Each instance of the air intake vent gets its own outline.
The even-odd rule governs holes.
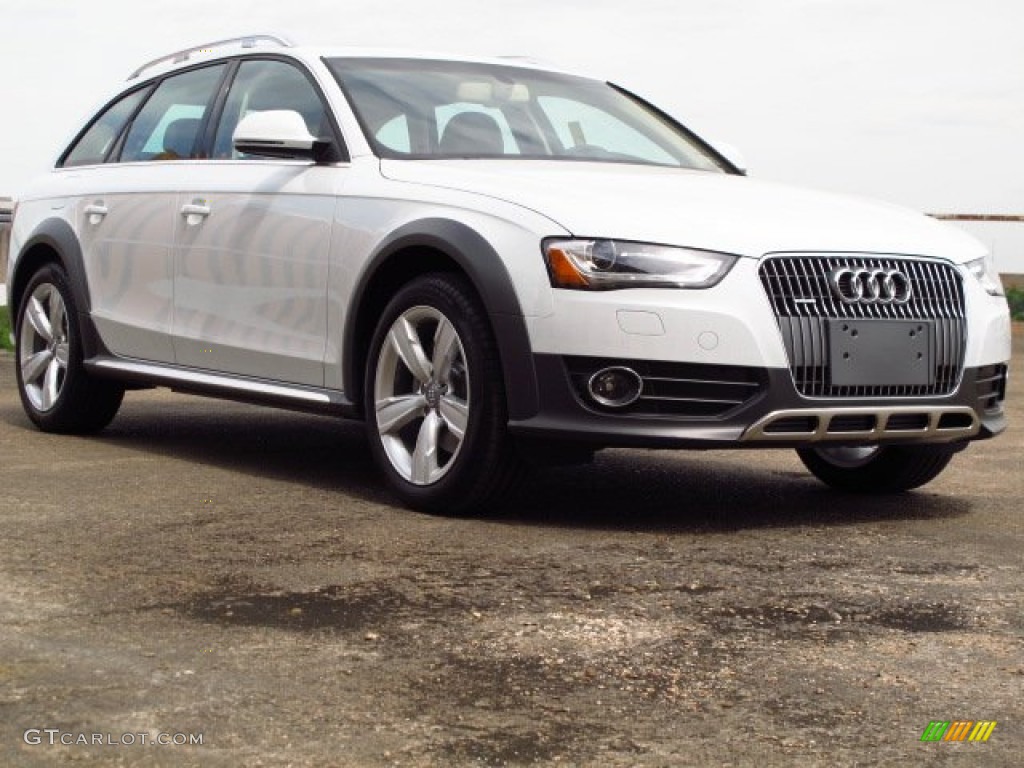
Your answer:
[[[817,430],[819,426],[819,419],[815,416],[803,416],[801,417],[790,417],[778,419],[766,425],[763,431],[767,434],[781,434],[804,435],[814,434]]]
[[[977,372],[976,387],[978,401],[982,411],[998,411],[1005,397],[1007,374],[1007,366],[1003,364],[980,367]]]
[[[927,429],[929,422],[929,416],[925,413],[918,414],[912,413],[902,413],[890,416],[887,421],[886,426],[886,431],[919,431]],[[971,422],[971,418],[967,416],[967,422],[966,426],[970,426]],[[949,414],[949,416],[960,416],[960,414]]]
[[[942,414],[937,427],[941,430],[963,429],[971,426],[972,419],[969,415],[958,413]]]
[[[830,421],[828,427],[828,433],[846,433],[869,432],[875,428],[877,420],[874,415],[842,415],[833,417]]]

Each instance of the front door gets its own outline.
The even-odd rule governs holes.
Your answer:
[[[264,379],[323,387],[327,324],[328,256],[336,203],[347,174],[347,168],[318,166],[303,161],[262,159],[240,155],[232,148],[231,138],[238,121],[250,112],[285,108],[301,113],[313,135],[322,134],[327,119],[322,100],[305,74],[292,64],[278,60],[243,60],[232,83],[214,139],[212,158],[199,163],[177,200],[178,224],[175,253],[174,345],[178,362],[187,366]]]

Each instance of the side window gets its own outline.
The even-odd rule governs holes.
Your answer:
[[[213,157],[223,159],[242,159],[249,157],[233,151],[232,140],[235,128],[242,118],[253,112],[275,110],[289,110],[297,112],[302,116],[311,135],[321,137],[331,133],[325,108],[317,91],[301,71],[291,64],[274,60],[249,60],[241,64],[230,90],[216,134]]]
[[[571,151],[575,148],[596,147],[611,153],[659,164],[678,165],[678,161],[653,141],[615,116],[595,107],[575,100],[560,97],[540,96],[538,102],[551,124],[564,148]]]
[[[411,150],[411,141],[407,116],[401,113],[387,122],[378,130],[375,136],[376,140],[389,149],[408,154]]]
[[[224,64],[191,71],[164,79],[135,118],[127,135],[120,158],[122,162],[187,159],[194,157],[202,119],[211,102],[224,71]]]
[[[147,89],[139,89],[125,96],[107,108],[78,140],[66,155],[62,165],[66,167],[96,164],[102,163],[113,143],[139,104],[147,93]]]

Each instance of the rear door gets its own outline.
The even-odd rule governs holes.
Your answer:
[[[124,96],[102,115],[70,151],[63,164],[70,187],[84,192],[76,200],[75,216],[86,268],[95,325],[108,350],[120,356],[160,362],[174,362],[171,334],[173,310],[173,244],[177,221],[175,203],[195,161],[195,149],[202,124],[226,69],[223,63],[170,76],[155,85]]]

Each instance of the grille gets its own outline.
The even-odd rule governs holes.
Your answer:
[[[954,391],[961,375],[966,337],[964,298],[960,274],[950,265],[931,261],[880,256],[842,255],[831,256],[803,255],[765,257],[759,268],[760,280],[773,309],[784,341],[795,385],[802,395],[814,397],[903,397],[945,395]],[[931,340],[932,377],[929,384],[899,385],[832,385],[829,363],[829,342],[828,321],[834,319],[931,320],[934,328]],[[828,272],[838,267],[897,269],[910,278],[912,297],[906,304],[845,304],[832,294],[828,281]]]
[[[744,367],[633,360],[624,360],[574,356],[564,358],[573,387],[579,399],[590,408],[607,413],[630,415],[682,417],[718,417],[751,400],[767,387],[767,375],[758,369]],[[606,408],[595,402],[587,392],[587,385],[593,373],[608,367],[627,367],[635,371],[642,379],[643,387],[641,397],[626,408]]]

